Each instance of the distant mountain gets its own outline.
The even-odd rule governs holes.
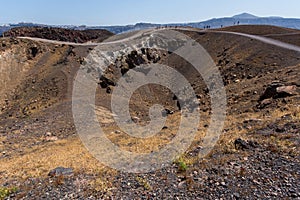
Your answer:
[[[241,13],[243,14],[236,15],[232,17],[227,17],[215,19],[212,19],[207,21],[196,23],[190,23],[186,25],[191,26],[197,28],[203,28],[209,26],[211,27],[209,28],[217,28],[235,25],[239,24],[240,25],[270,25],[283,27],[296,29],[300,29],[300,19],[287,18],[277,17],[258,17],[254,15],[246,13]]]
[[[105,29],[111,32],[116,34],[131,31],[140,30],[149,28],[153,28],[163,26],[165,25],[160,24],[142,23],[138,23],[134,25],[118,26],[100,26],[88,27],[91,29]]]
[[[37,26],[56,27],[73,29],[77,30],[96,29],[105,29],[116,34],[131,31],[144,29],[157,27],[168,26],[188,26],[196,28],[206,28],[208,27],[213,28],[217,28],[236,25],[238,24],[241,25],[270,25],[283,27],[296,29],[300,29],[300,19],[287,18],[277,17],[260,17],[247,13],[242,13],[232,17],[216,18],[201,22],[189,23],[160,24],[142,23],[138,23],[134,25],[118,26],[72,26],[67,25],[59,26],[55,26],[36,24],[28,23],[10,24],[7,26],[0,26],[0,35],[5,31],[15,27],[32,26]]]
[[[240,19],[255,19],[260,18],[256,16],[248,13],[241,13],[243,14],[236,15],[231,18]]]
[[[216,18],[201,22],[191,23],[184,23],[162,24],[140,23],[134,25],[120,26],[105,26],[89,27],[92,28],[99,28],[106,29],[112,32],[117,34],[123,32],[143,29],[156,27],[171,26],[188,26],[196,28],[204,28],[208,27],[213,28],[217,28],[236,25],[238,24],[240,25],[244,24],[245,25],[270,25],[283,27],[296,29],[300,29],[300,19],[285,18],[279,17],[258,17],[254,15],[247,13],[241,13],[243,14],[236,15],[232,17]]]

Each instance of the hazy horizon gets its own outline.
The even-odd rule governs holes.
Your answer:
[[[261,17],[275,16],[287,18],[300,18],[300,14],[298,10],[300,3],[298,0],[291,0],[287,5],[286,1],[275,1],[268,0],[262,1],[254,0],[250,2],[230,0],[226,1],[216,0],[202,2],[197,0],[189,0],[185,1],[175,0],[164,0],[166,1],[153,0],[150,2],[137,2],[133,0],[128,0],[124,1],[118,0],[111,1],[95,0],[88,0],[84,2],[79,0],[70,0],[60,1],[56,0],[48,1],[29,0],[25,1],[17,0],[13,0],[2,4],[2,10],[0,16],[0,24],[27,22],[28,23],[33,23],[55,25],[85,25],[89,26],[96,25],[100,26],[113,25],[123,25],[134,24],[142,22],[147,23],[174,23],[197,22],[208,20],[214,18],[229,17],[246,12]]]

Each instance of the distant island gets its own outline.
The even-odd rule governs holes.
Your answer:
[[[206,21],[189,23],[182,23],[162,24],[142,23],[138,23],[134,25],[116,26],[89,26],[81,25],[83,26],[65,25],[47,25],[43,24],[27,23],[9,24],[0,26],[0,34],[15,27],[33,27],[31,26],[64,28],[77,30],[96,29],[105,29],[116,34],[130,31],[166,26],[187,26],[197,28],[217,28],[236,25],[270,25],[283,27],[296,29],[300,29],[300,19],[289,18],[275,17],[274,16],[268,17],[260,17],[247,13],[240,14],[230,17],[218,18],[214,18]]]

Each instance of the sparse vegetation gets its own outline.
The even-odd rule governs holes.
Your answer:
[[[4,187],[0,187],[0,200],[2,200],[8,197],[12,194],[16,192],[18,189],[16,187],[8,188]]]
[[[177,165],[179,173],[180,172],[186,172],[188,169],[188,165],[193,163],[190,162],[192,161],[188,159],[183,155],[181,156],[174,161],[175,164]]]
[[[148,179],[143,178],[138,176],[137,178],[136,176],[136,181],[139,181],[137,182],[147,190],[151,190],[152,188],[150,184],[147,180]]]
[[[109,181],[105,180],[104,181],[102,177],[99,177],[97,178],[93,181],[92,182],[91,184],[96,191],[101,192],[109,192],[109,191],[111,188],[111,183],[110,185]]]

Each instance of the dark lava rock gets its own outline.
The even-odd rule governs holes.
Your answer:
[[[284,85],[280,83],[273,83],[269,85],[264,92],[260,97],[259,101],[263,101],[263,100],[275,97],[277,94],[277,90],[276,92],[277,87],[280,87]]]
[[[240,138],[239,138],[234,141],[234,145],[237,150],[242,150],[255,148],[259,145],[256,142],[252,141],[247,141],[243,140]]]
[[[237,150],[241,149],[244,150],[242,149],[247,149],[248,147],[248,146],[247,142],[239,138],[234,141],[234,145]]]
[[[279,83],[272,83],[267,87],[265,91],[260,97],[259,101],[262,101],[266,99],[274,98],[282,98],[294,95],[298,94],[297,93],[297,86],[295,85],[286,86],[286,85]]]
[[[112,90],[110,89],[112,88],[108,87],[106,89],[106,93],[110,94]]]

